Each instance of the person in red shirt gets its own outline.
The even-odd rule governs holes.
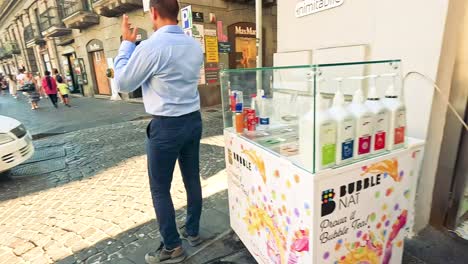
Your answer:
[[[45,71],[45,75],[42,80],[42,86],[44,90],[50,99],[55,108],[58,108],[57,99],[57,84],[55,79],[50,76],[51,73],[49,71]]]

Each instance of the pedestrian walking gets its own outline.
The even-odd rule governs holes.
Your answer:
[[[55,108],[58,108],[57,99],[57,84],[55,79],[50,76],[51,75],[49,71],[45,71],[44,75],[45,75],[43,79],[42,80],[42,86],[44,90],[48,96],[50,100]]]
[[[0,95],[5,95],[7,90],[8,90],[7,81],[4,75],[0,74]]]
[[[23,69],[18,69],[18,72],[20,72],[16,75],[17,87],[22,87],[24,84],[24,80],[26,77],[25,70]]]
[[[63,99],[66,106],[70,107],[69,89],[67,84],[63,83],[64,82],[61,76],[58,76],[57,79],[57,86],[59,93]]]
[[[57,82],[58,82],[58,78],[62,79],[63,81],[63,77],[60,74],[58,70],[59,69],[53,68],[52,71],[53,77],[56,81]],[[64,99],[60,93],[58,93],[58,97],[61,103],[64,103]]]
[[[122,28],[122,42],[115,63],[115,78],[119,92],[131,92],[142,86],[145,110],[154,117],[147,127],[147,142],[148,170],[151,193],[162,239],[162,243],[156,251],[147,253],[145,257],[147,263],[178,263],[183,261],[186,257],[181,241],[181,236],[193,247],[203,242],[199,235],[200,218],[202,209],[202,194],[199,171],[199,153],[202,128],[199,93],[197,89],[200,69],[203,62],[203,53],[199,43],[192,38],[184,34],[183,30],[177,25],[179,8],[178,0],[150,0],[150,18],[155,31],[149,39],[136,46],[137,28],[132,28],[127,16],[123,15]],[[187,194],[187,214],[184,229],[178,232],[175,219],[175,213],[170,191],[176,159],[178,161]]]
[[[22,81],[23,83],[23,89],[29,98],[29,101],[31,105],[31,109],[36,111],[39,107],[38,103],[40,100],[39,92],[38,91],[36,82],[31,72],[24,72],[25,76]]]
[[[48,97],[44,90],[42,86],[42,82],[41,77],[39,72],[36,72],[36,74],[34,78],[35,78],[38,88],[41,100],[43,98],[48,98]]]
[[[10,74],[8,76],[8,81],[9,91],[12,96],[16,99],[17,99],[17,85],[16,81],[14,77],[14,75]]]

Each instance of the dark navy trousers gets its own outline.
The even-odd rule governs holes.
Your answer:
[[[147,150],[149,181],[154,206],[159,224],[160,231],[164,245],[168,249],[172,249],[181,245],[181,240],[177,228],[175,218],[175,211],[170,192],[176,160],[178,161],[187,194],[187,206],[186,229],[189,236],[196,236],[199,232],[199,225],[202,208],[202,193],[199,169],[199,160],[200,142],[202,134],[202,123],[200,111],[198,111],[178,117],[161,117],[155,116],[147,127],[147,142],[146,146]]]

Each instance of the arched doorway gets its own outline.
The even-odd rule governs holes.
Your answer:
[[[111,95],[111,92],[109,80],[106,75],[106,71],[108,67],[104,51],[103,43],[99,40],[93,39],[86,46],[87,50],[93,70],[93,77],[95,86],[95,90],[98,94],[105,95]]]

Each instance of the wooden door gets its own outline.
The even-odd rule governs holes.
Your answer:
[[[95,74],[98,91],[99,94],[110,95],[111,95],[111,93],[109,81],[106,75],[106,71],[108,67],[107,64],[104,54],[104,53],[101,49],[101,51],[92,52],[92,56],[93,60]]]

